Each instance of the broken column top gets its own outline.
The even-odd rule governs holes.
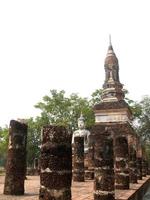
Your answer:
[[[49,142],[58,143],[63,143],[64,141],[66,142],[70,142],[71,140],[71,133],[69,133],[67,129],[63,126],[49,125],[45,125],[47,126],[43,126],[42,136],[41,140],[42,138],[42,144]]]
[[[27,124],[22,123],[15,120],[11,120],[10,122],[9,129],[9,145],[8,147],[9,149],[13,148],[17,149],[21,148],[25,148],[26,147],[27,139],[27,128],[28,128]]]

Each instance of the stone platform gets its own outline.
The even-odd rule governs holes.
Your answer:
[[[143,177],[143,180],[138,180],[138,184],[130,184],[130,189],[128,190],[116,190],[116,199],[119,200],[142,200],[142,196],[143,197],[145,193],[148,188],[149,186],[150,188],[150,176],[146,176],[148,177]]]
[[[0,176],[0,200],[38,200],[39,189],[40,185],[39,176],[28,176],[25,185],[25,190],[26,192],[24,196],[15,196],[3,195],[4,180],[4,176]],[[132,184],[130,190],[117,190],[116,193],[116,199],[119,200],[142,200],[142,198],[143,194],[148,186],[150,187],[150,176],[147,176],[137,184]],[[93,181],[87,181],[83,183],[81,183],[73,182],[72,187],[72,200],[93,200]],[[139,191],[140,189],[140,192],[136,192]]]

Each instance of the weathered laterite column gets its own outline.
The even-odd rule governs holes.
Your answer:
[[[145,177],[146,177],[147,173],[147,163],[144,157],[142,160],[142,176]]]
[[[73,180],[79,182],[83,182],[84,180],[84,176],[85,172],[84,169],[84,137],[75,137],[74,140],[74,163],[73,176]]]
[[[147,175],[150,175],[150,171],[149,164],[149,160],[147,160]]]
[[[128,134],[128,138],[129,154],[129,177],[130,183],[137,183],[137,151],[136,153],[137,149],[137,144],[136,137],[138,137],[134,134]]]
[[[137,183],[137,165],[136,150],[134,149],[133,145],[134,147],[134,144],[132,144],[133,146],[130,146],[129,149],[129,165],[130,173],[129,171],[130,175],[130,183]]]
[[[39,165],[38,162],[38,158],[35,158],[34,161],[34,169],[38,170]]]
[[[41,155],[40,160],[41,165],[40,182],[40,187],[39,200],[71,200],[71,191],[72,169],[72,157],[71,140],[71,136],[65,128],[61,126],[53,126],[49,125],[51,126],[45,126],[43,127],[42,138]]]
[[[149,173],[149,166],[147,158],[146,160],[146,175],[150,174]]]
[[[6,170],[5,182],[4,187],[4,194],[11,195],[23,195],[24,193],[24,183],[26,172],[26,153],[27,133],[27,125],[14,120],[11,120],[10,122],[9,133],[9,141],[7,157]]]
[[[125,136],[120,136],[116,138],[114,143],[115,143],[114,147],[115,161],[115,188],[118,189],[129,189],[129,176],[128,159],[129,154],[128,151],[128,142]]]
[[[88,157],[88,167],[95,169],[94,168],[94,143],[95,142],[91,141],[92,139],[92,135],[89,136],[89,141],[90,141],[89,144]]]
[[[139,139],[138,138],[137,147],[137,178],[140,180],[142,180],[142,150]]]
[[[88,156],[88,169],[85,174],[85,179],[89,180],[93,180],[94,178],[94,146],[93,137],[90,133],[89,139],[89,143]]]
[[[99,134],[95,135],[95,156],[94,154],[95,162],[95,168],[94,187],[94,200],[113,200],[115,199],[114,190],[114,171],[113,152],[113,141],[111,137],[105,133],[105,135]]]
[[[142,158],[141,157],[137,157],[137,176],[138,180],[142,180]]]
[[[145,148],[143,144],[142,147],[142,176],[145,177],[146,177],[147,173],[147,168],[146,157]]]

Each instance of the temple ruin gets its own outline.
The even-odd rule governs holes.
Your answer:
[[[120,82],[119,73],[119,63],[110,40],[110,42],[104,64],[105,72],[105,80],[103,86],[102,101],[93,108],[95,116],[95,124],[90,131],[85,129],[84,118],[82,114],[78,120],[78,125],[79,129],[72,134],[65,127],[61,126],[48,125],[43,127],[41,141],[40,169],[39,167],[37,157],[34,161],[34,168],[39,172],[40,170],[40,181],[39,200],[77,200],[72,193],[72,185],[79,184],[78,189],[81,186],[88,184],[89,179],[93,184],[93,188],[89,200],[141,200],[150,182],[149,171],[149,165],[144,148],[139,137],[134,129],[132,125],[132,112],[129,106],[125,100],[125,96],[122,83]],[[24,181],[26,173],[26,154],[27,132],[27,125],[13,120],[10,122],[9,135],[9,141],[5,181],[4,190],[4,194],[8,195],[24,195]],[[80,193],[78,195],[82,197]]]

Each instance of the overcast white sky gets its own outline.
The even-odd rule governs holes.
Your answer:
[[[9,124],[10,119],[24,118],[37,115],[37,111],[33,106],[41,100],[44,95],[48,94],[50,89],[65,90],[67,94],[76,93],[84,97],[89,97],[92,92],[96,89],[101,88],[104,80],[104,61],[108,46],[108,35],[111,34],[113,47],[119,60],[120,68],[120,79],[124,86],[130,93],[130,97],[134,100],[140,100],[142,96],[150,94],[150,20],[150,0],[67,0],[17,0],[0,0],[0,92],[1,96],[0,101],[0,125]]]

